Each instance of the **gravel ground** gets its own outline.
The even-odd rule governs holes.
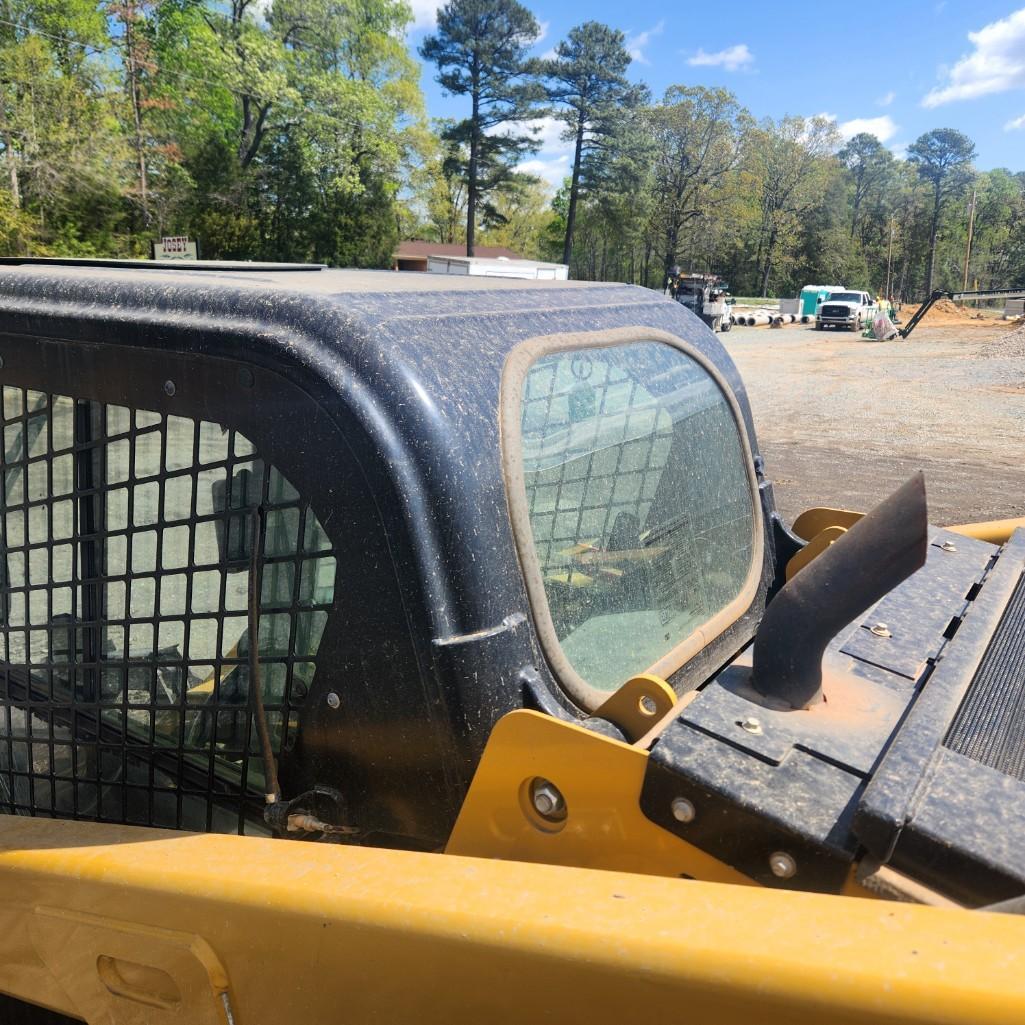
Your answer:
[[[918,468],[925,469],[931,522],[942,524],[1025,515],[1025,354],[1018,343],[995,342],[1010,329],[1000,324],[936,327],[918,326],[910,340],[885,343],[867,342],[852,334],[822,333],[800,325],[785,329],[735,328],[721,338],[740,369],[748,388],[760,445],[781,511],[789,518],[813,504],[867,510]]]

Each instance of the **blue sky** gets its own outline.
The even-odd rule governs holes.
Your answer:
[[[543,37],[535,49],[539,55],[549,50],[575,25],[587,20],[600,20],[624,30],[635,59],[630,76],[648,83],[656,97],[672,84],[722,86],[731,89],[756,117],[826,114],[835,118],[843,135],[869,130],[899,154],[922,132],[938,127],[953,127],[969,135],[978,145],[978,167],[1025,170],[1025,7],[1022,0],[864,0],[860,4],[830,0],[767,3],[762,0],[739,0],[729,5],[667,4],[643,0],[626,5],[605,0],[529,0],[527,4],[543,27]],[[538,124],[544,147],[523,167],[557,185],[570,158],[555,123]],[[445,97],[434,79],[434,66],[424,66],[422,80],[430,116],[465,117],[466,101],[458,97]],[[436,0],[412,0],[416,20],[409,39],[413,51],[433,24]]]

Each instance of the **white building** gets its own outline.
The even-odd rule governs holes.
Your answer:
[[[430,254],[428,258],[428,273],[510,278],[534,280],[568,280],[568,267],[564,264],[548,263],[523,259],[494,258],[438,255]]]

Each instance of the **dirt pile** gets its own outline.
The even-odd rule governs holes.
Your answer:
[[[1015,322],[1016,326],[979,350],[978,355],[984,358],[1025,358],[1025,317]]]
[[[937,326],[949,325],[962,326],[984,324],[992,324],[992,319],[972,308],[959,306],[951,300],[945,298],[937,301],[925,315],[922,323]],[[900,312],[901,321],[905,324],[917,313],[919,305],[904,305]]]

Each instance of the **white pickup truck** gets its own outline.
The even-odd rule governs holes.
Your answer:
[[[838,327],[860,332],[865,324],[871,323],[878,311],[878,306],[870,293],[863,291],[844,291],[831,294],[818,308],[815,319],[815,330],[822,330],[827,327]]]

